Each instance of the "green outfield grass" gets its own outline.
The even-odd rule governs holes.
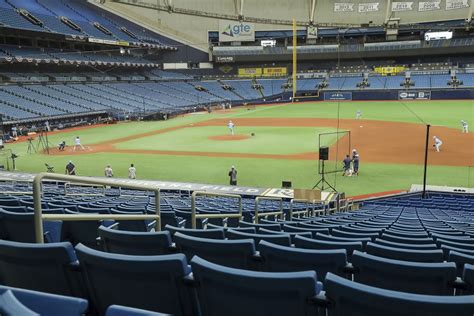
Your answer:
[[[26,153],[27,143],[6,145],[20,156],[17,160],[18,171],[33,172],[45,171],[44,162],[54,165],[57,172],[64,173],[64,167],[69,160],[73,160],[80,175],[102,175],[105,164],[111,164],[117,177],[126,177],[129,163],[136,164],[138,178],[221,184],[228,183],[227,171],[231,165],[237,166],[239,186],[279,187],[282,180],[291,180],[294,187],[311,188],[318,180],[317,161],[238,158],[224,158],[144,154],[98,153],[78,155],[52,156]],[[262,118],[292,117],[337,118],[354,118],[356,110],[360,109],[364,119],[408,122],[460,128],[460,119],[467,120],[470,126],[474,126],[474,101],[465,101],[391,102],[314,102],[258,107],[254,110],[238,109],[229,113],[189,115],[159,122],[132,122],[58,134],[49,136],[50,144],[55,145],[63,140],[72,145],[75,136],[80,136],[83,144],[91,146],[125,137],[198,122],[215,118],[257,117]],[[118,143],[117,149],[138,149],[242,153],[287,154],[316,151],[318,147],[316,133],[334,130],[327,127],[314,128],[290,127],[237,127],[237,133],[249,134],[253,131],[257,136],[241,141],[212,141],[207,137],[228,134],[226,126],[208,126],[180,129],[169,132]],[[414,183],[422,183],[422,165],[366,163],[361,160],[361,176],[348,178],[335,174],[328,175],[328,181],[339,189],[353,195],[407,188]],[[474,187],[474,167],[431,166],[428,171],[428,183],[435,185]]]

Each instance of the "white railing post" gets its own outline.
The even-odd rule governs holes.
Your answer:
[[[197,218],[237,218],[241,219],[243,210],[242,207],[242,197],[239,195],[231,194],[227,194],[213,193],[201,191],[194,191],[191,196],[191,220],[192,228],[196,230],[197,224]],[[225,197],[228,197],[238,199],[239,203],[239,213],[232,214],[196,214],[196,198],[199,196]]]

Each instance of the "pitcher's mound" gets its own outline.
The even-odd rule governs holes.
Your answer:
[[[250,137],[246,135],[237,134],[235,135],[223,135],[211,136],[207,138],[211,140],[224,141],[233,141],[242,140],[250,138]]]

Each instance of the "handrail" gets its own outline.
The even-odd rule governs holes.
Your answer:
[[[288,220],[292,221],[293,215],[297,215],[304,214],[307,216],[309,215],[309,208],[308,203],[309,205],[309,200],[305,199],[291,199],[290,202],[290,217]],[[293,211],[293,205],[295,202],[298,203],[306,203],[306,210],[304,211]]]
[[[156,215],[127,215],[99,214],[42,214],[42,203],[41,198],[42,188],[41,184],[43,179],[63,180],[67,182],[72,181],[76,183],[93,184],[113,186],[118,186],[113,180],[56,174],[42,172],[35,176],[33,182],[34,215],[35,237],[37,243],[43,243],[43,219],[53,219],[66,221],[71,220],[86,220],[90,221],[104,219],[131,220],[135,220],[156,219],[155,230],[157,231],[161,230],[160,203],[160,188],[149,185],[137,184],[129,183],[120,185],[128,188],[140,190],[149,190],[155,192],[155,201]]]
[[[106,194],[106,189],[105,185],[103,186],[102,187],[102,194],[98,193],[68,193],[67,191],[67,187],[73,185],[80,185],[79,183],[75,183],[67,182],[65,183],[64,184],[64,195],[67,196],[105,196]],[[91,185],[90,187],[95,187]]]
[[[240,195],[230,194],[213,193],[202,191],[194,191],[191,196],[191,220],[192,228],[196,230],[197,224],[197,218],[242,218],[242,198]],[[204,196],[223,197],[227,197],[234,198],[239,200],[239,213],[233,214],[196,214],[196,200],[197,196]]]
[[[254,222],[258,224],[259,218],[259,217],[263,217],[273,215],[280,215],[280,219],[284,221],[283,204],[283,199],[281,198],[275,197],[271,197],[259,196],[255,198],[255,206],[254,210],[255,212],[254,216],[255,216]],[[267,212],[259,213],[258,208],[258,207],[260,200],[276,200],[280,201],[280,209],[279,211]]]

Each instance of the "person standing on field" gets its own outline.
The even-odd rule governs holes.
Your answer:
[[[106,177],[110,178],[114,176],[113,171],[113,170],[110,165],[107,165],[104,171],[104,173],[105,177]]]
[[[361,119],[362,113],[360,109],[356,111],[356,118],[357,120]]]
[[[235,124],[230,120],[228,123],[228,126],[230,133],[231,131],[231,135],[234,135],[234,128]]]
[[[81,148],[81,150],[85,150],[84,146],[81,143],[81,141],[78,135],[75,139],[75,144],[73,150],[73,152],[75,152],[77,147]]]
[[[360,159],[359,155],[356,150],[357,149],[353,149],[352,155],[353,173],[353,174],[358,176],[359,174],[359,165]]]
[[[70,175],[76,175],[76,170],[75,165],[71,162],[73,161],[69,161],[67,165],[66,166],[65,170],[65,174]]]
[[[131,165],[128,170],[128,175],[129,179],[136,179],[136,167],[135,169],[134,164],[131,164]]]
[[[435,147],[436,152],[440,152],[440,148],[443,143],[437,136],[433,136],[433,138],[434,142],[433,147]]]
[[[462,120],[461,121],[462,129],[462,133],[468,133],[468,123],[466,121]]]
[[[235,166],[232,166],[228,174],[228,175],[230,179],[230,185],[235,186],[237,185],[237,169],[236,171]]]

